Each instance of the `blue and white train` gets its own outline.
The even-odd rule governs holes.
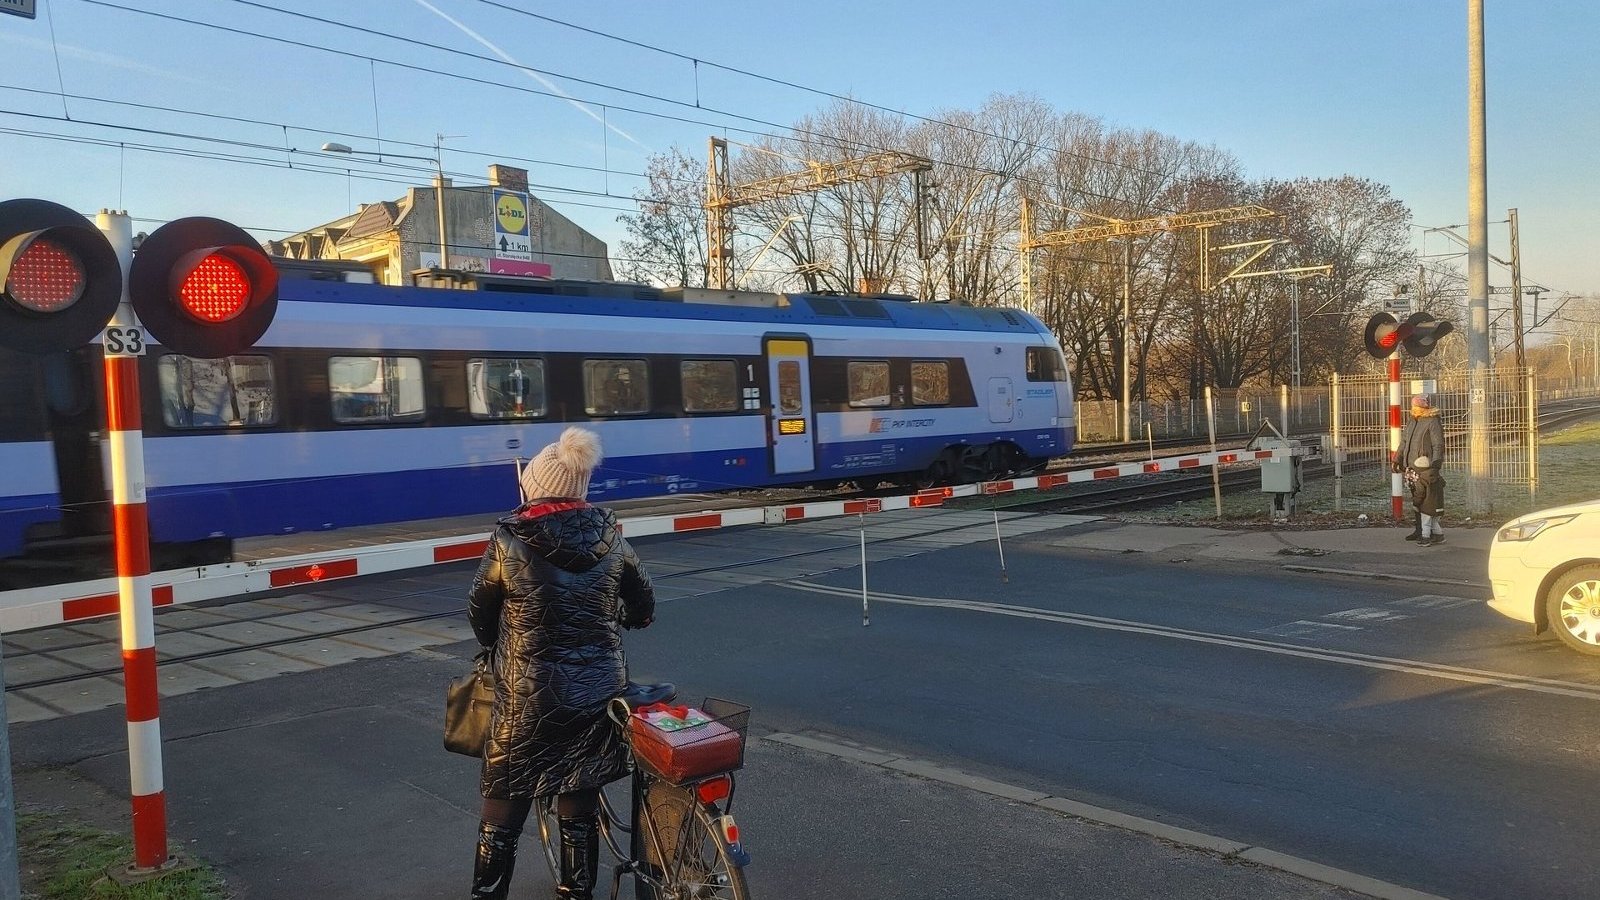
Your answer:
[[[151,538],[156,546],[206,547],[210,557],[224,556],[233,538],[505,510],[517,502],[515,467],[574,422],[599,431],[606,453],[590,494],[595,501],[762,486],[892,481],[921,485],[1030,470],[1072,450],[1073,394],[1063,353],[1046,327],[1026,312],[875,297],[664,291],[634,285],[482,278],[469,290],[384,286],[318,278],[285,268],[274,323],[254,350],[222,360],[191,359],[153,347],[140,370]],[[108,521],[98,346],[43,358],[0,352],[0,558],[15,556],[37,544],[106,532]]]

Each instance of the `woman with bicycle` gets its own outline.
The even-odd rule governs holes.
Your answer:
[[[599,788],[628,774],[628,750],[605,710],[610,700],[625,691],[626,677],[619,628],[645,628],[653,619],[654,597],[650,579],[634,551],[621,536],[612,512],[585,503],[591,474],[602,456],[597,434],[569,427],[556,443],[543,448],[520,477],[526,502],[514,513],[498,522],[469,594],[469,619],[480,644],[491,650],[497,688],[480,780],[483,802],[471,897],[475,900],[506,898],[520,832],[537,798],[556,797],[560,840],[558,897],[590,900],[598,865],[597,805]]]

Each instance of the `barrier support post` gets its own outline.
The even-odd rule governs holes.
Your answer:
[[[1334,460],[1334,511],[1342,511],[1343,447],[1341,418],[1340,377],[1338,373],[1333,373],[1331,380],[1330,397],[1330,410],[1332,441]]]
[[[1400,442],[1402,425],[1401,366],[1401,352],[1398,342],[1396,348],[1387,359],[1389,382],[1389,438],[1391,469],[1390,477],[1391,497],[1391,511],[1393,520],[1397,525],[1404,520],[1404,501],[1403,496],[1404,480],[1402,472],[1412,461],[1400,459]]]
[[[127,874],[132,877],[159,869],[169,863],[159,710],[141,410],[138,379],[138,356],[127,350],[114,352],[105,344],[104,372],[106,397],[107,435],[111,459],[113,522],[128,740],[134,860]],[[133,255],[131,219],[124,213],[100,212],[96,222],[117,253],[125,274],[122,302],[111,323],[124,328],[139,327],[129,297],[126,277]],[[143,341],[139,341],[137,352],[143,354]]]
[[[860,556],[862,599],[862,627],[870,627],[867,574],[867,563],[864,514],[858,512],[858,520],[860,539]]]
[[[999,557],[1001,579],[1002,583],[1008,583],[1009,581],[1007,569],[1005,561],[1002,537],[1000,523],[997,509],[992,509]]]
[[[1219,520],[1223,518],[1222,494],[1220,484],[1220,465],[1216,461],[1215,455],[1217,451],[1215,431],[1215,420],[1212,388],[1207,384],[1205,392],[1206,415],[1210,447],[1210,451],[1213,456],[1212,472],[1214,497],[1216,510],[1216,515]]]

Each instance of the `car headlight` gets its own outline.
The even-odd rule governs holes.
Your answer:
[[[1569,522],[1578,517],[1574,515],[1566,515],[1528,520],[1508,526],[1500,530],[1497,536],[1497,541],[1529,541],[1546,530]]]

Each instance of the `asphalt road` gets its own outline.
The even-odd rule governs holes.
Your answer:
[[[1489,612],[1474,588],[1287,573],[1275,563],[1232,561],[1189,551],[1118,552],[1140,532],[1082,521],[1069,528],[1018,534],[1006,543],[1007,580],[1001,580],[994,544],[950,534],[912,551],[897,543],[870,546],[871,627],[861,626],[860,572],[850,534],[780,530],[737,531],[638,542],[646,561],[657,560],[664,602],[653,628],[627,637],[634,678],[678,681],[686,699],[713,693],[753,705],[755,730],[856,742],[1019,786],[1263,847],[1454,899],[1600,896],[1600,861],[1590,849],[1600,777],[1595,741],[1600,666]],[[440,897],[464,882],[473,819],[474,763],[438,751],[440,687],[472,653],[463,645],[374,659],[166,699],[162,707],[175,833],[251,887],[243,897],[324,896]],[[742,822],[756,844],[763,896],[1328,897],[1331,890],[1192,852],[1151,853],[1164,845],[901,775],[837,763],[758,741],[742,781]],[[13,727],[17,765],[68,769],[116,797],[126,782],[119,708]],[[453,607],[467,587],[469,565],[411,579],[438,592],[413,600]],[[1434,568],[1468,580],[1481,571],[1481,551],[1455,543],[1427,551]],[[409,580],[399,575],[329,589],[376,598]],[[706,572],[737,559],[770,561],[746,571]],[[823,555],[772,562],[783,553],[828,547]],[[911,521],[874,531],[917,530]]]
[[[1600,792],[1600,665],[1531,636],[1483,606],[1471,589],[1292,574],[1260,565],[1170,561],[1178,556],[1071,549],[1073,529],[1020,539],[1008,544],[1009,582],[1001,583],[993,546],[979,544],[871,565],[873,591],[905,596],[901,602],[874,601],[871,627],[862,627],[858,569],[805,579],[829,593],[776,584],[748,586],[668,605],[651,631],[630,641],[635,677],[671,679],[750,702],[764,727],[837,734],[1022,785],[1260,845],[1454,899],[1600,896],[1600,860],[1592,851]],[[1463,572],[1479,568],[1482,560],[1461,547]],[[965,601],[961,605],[923,606],[929,599]]]

